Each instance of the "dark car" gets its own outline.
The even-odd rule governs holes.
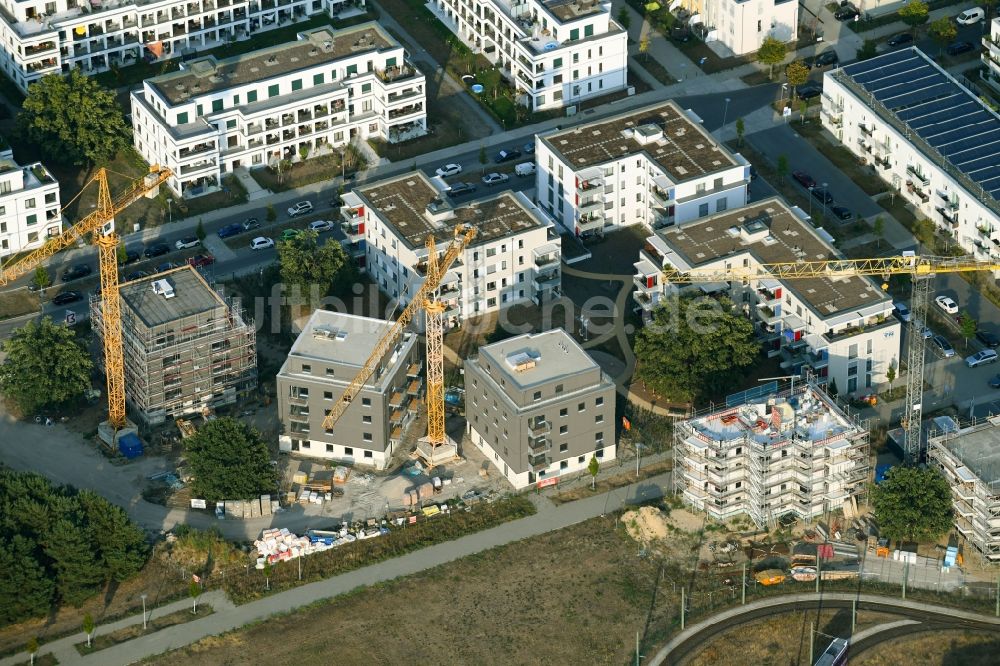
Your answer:
[[[812,67],[822,67],[835,65],[839,63],[839,58],[835,50],[827,50],[815,57],[815,58],[812,62]]]
[[[1000,373],[989,380],[989,387],[996,389],[1000,389]]]
[[[165,272],[179,267],[182,265],[177,263],[168,261],[160,264],[155,268],[155,273],[160,273]]]
[[[814,81],[810,81],[798,87],[797,92],[798,97],[803,100],[808,100],[820,96],[822,93],[822,85]]]
[[[535,151],[535,145],[534,141],[523,144],[522,151],[527,155],[532,155]]]
[[[851,6],[843,7],[834,13],[834,18],[840,21],[847,21],[854,20],[855,17],[859,16],[859,13],[857,9]]]
[[[833,215],[837,217],[840,221],[848,221],[853,220],[854,216],[853,212],[849,209],[845,207],[841,206],[834,206],[830,208]]]
[[[908,33],[900,33],[889,39],[887,43],[889,47],[895,48],[912,42],[913,38],[912,34]]]
[[[985,347],[994,348],[1000,346],[1000,337],[988,331],[982,330],[978,330],[976,333],[976,337]]]
[[[84,296],[78,291],[64,291],[57,294],[52,300],[52,304],[61,306],[82,300]]]
[[[218,230],[217,234],[220,239],[223,239],[235,236],[241,233],[245,230],[242,224],[234,223],[223,227]]]
[[[810,192],[812,196],[822,203],[828,205],[832,204],[834,200],[833,196],[829,193],[828,189],[814,187]]]
[[[261,227],[259,220],[257,218],[251,217],[244,221],[241,226],[243,231],[247,231]]]
[[[125,265],[133,263],[141,259],[141,254],[139,251],[126,249],[124,258],[119,257],[119,261],[121,265]]]
[[[205,267],[214,263],[214,256],[210,254],[199,254],[188,259],[189,264],[194,267]]]
[[[70,267],[65,270],[62,275],[62,281],[65,282],[83,278],[91,274],[92,270],[91,266],[87,264],[78,264]]]
[[[149,277],[149,273],[142,271],[134,271],[125,276],[125,281],[129,282],[142,279]]]
[[[973,50],[974,48],[973,43],[962,41],[958,41],[949,45],[946,49],[947,54],[951,56],[956,56]]]
[[[512,149],[501,150],[497,155],[495,159],[495,163],[500,163],[512,160],[517,158],[521,156],[521,152],[514,148],[510,148]]]
[[[446,192],[449,196],[454,197],[473,192],[477,189],[474,184],[463,182],[458,182],[452,184]]]
[[[146,248],[143,254],[147,259],[161,256],[167,254],[171,251],[171,247],[165,243],[156,243]]]
[[[793,171],[792,176],[799,184],[808,189],[816,186],[816,181],[808,174],[802,171]]]

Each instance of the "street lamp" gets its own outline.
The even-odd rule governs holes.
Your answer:
[[[725,103],[724,112],[722,125],[720,129],[720,141],[722,138],[722,134],[724,130],[726,123],[728,111],[728,106],[731,100],[729,97],[725,97]]]
[[[823,198],[822,199],[822,204],[824,215],[828,215],[827,206],[828,189],[828,185],[825,181],[822,185]]]
[[[811,220],[812,214],[812,205],[814,186],[808,186],[809,196],[809,216]]]
[[[142,614],[143,622],[143,630],[145,631],[147,628],[147,621],[146,602],[147,594],[143,593],[141,597],[143,608]]]
[[[168,200],[168,210],[169,222],[172,223],[172,198],[168,197],[167,202]]]

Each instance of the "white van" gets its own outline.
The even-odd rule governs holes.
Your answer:
[[[536,170],[535,164],[532,162],[526,162],[515,165],[515,173],[517,176],[524,177],[530,176],[535,174]]]
[[[985,12],[983,8],[975,7],[966,10],[959,14],[955,19],[956,23],[963,25],[971,25],[977,23],[985,18]]]

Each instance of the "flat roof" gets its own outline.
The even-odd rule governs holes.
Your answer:
[[[544,332],[522,335],[479,348],[479,354],[490,359],[492,368],[502,371],[519,388],[524,389],[598,367],[596,363],[571,336],[562,329],[554,329]]]
[[[371,22],[339,30],[328,27],[322,27],[299,33],[298,40],[220,60],[211,55],[184,63],[179,71],[147,79],[170,103],[177,104],[201,95],[280,76],[299,70],[326,64],[357,54],[397,46],[397,42],[376,23]]]
[[[794,262],[833,259],[839,256],[835,249],[822,240],[811,226],[799,217],[781,200],[775,197],[745,207],[656,232],[657,236],[691,268],[713,263],[723,258],[748,252],[762,263]],[[784,288],[791,290],[820,316],[826,318],[843,312],[876,304],[890,299],[870,279],[862,277],[823,278],[782,280]]]
[[[644,153],[653,161],[659,164],[671,178],[678,182],[733,167],[739,164],[725,148],[719,146],[700,124],[694,121],[672,100],[603,120],[579,125],[572,129],[541,137],[546,143],[576,170],[620,159],[631,154]]]
[[[962,429],[956,433],[946,434],[937,442],[953,455],[981,481],[988,484],[1000,484],[1000,426],[989,424]]]
[[[603,11],[601,3],[597,0],[542,0],[542,5],[554,16],[561,21],[565,22],[572,21],[592,15],[600,13]]]
[[[438,191],[422,172],[416,171],[352,190],[375,212],[412,248],[423,247],[429,235],[433,235],[437,241],[448,242],[453,238],[455,226],[470,225],[478,229],[473,245],[491,241],[545,225],[544,221],[509,191],[454,207],[444,194]]]
[[[914,142],[934,164],[944,163],[968,178],[975,187],[971,193],[975,195],[984,193],[993,199],[993,208],[1000,202],[1000,116],[918,49],[909,47],[846,66],[830,75],[836,80],[852,82],[864,92],[859,98],[906,135],[914,134],[925,142],[931,153],[918,143]]]
[[[361,368],[379,342],[391,329],[394,323],[384,320],[323,310],[316,310],[312,314],[291,348],[289,357],[305,357]]]
[[[162,325],[190,316],[228,306],[220,295],[209,285],[193,267],[186,266],[179,269],[121,284],[119,291],[123,308],[127,308],[137,316],[149,328]],[[168,299],[162,294],[154,292],[153,283],[165,279],[173,289],[174,296]]]

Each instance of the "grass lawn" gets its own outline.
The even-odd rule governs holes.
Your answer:
[[[895,638],[878,644],[856,656],[852,655],[850,661],[853,666],[894,666],[898,664],[937,664],[959,666],[989,666],[996,663],[997,652],[1000,651],[1000,641],[995,634],[958,629],[934,632],[923,632],[910,636]]]
[[[15,666],[54,666],[60,663],[58,660],[52,653],[44,653],[46,654],[36,655],[32,663],[31,659],[15,663]]]
[[[677,82],[659,62],[652,58],[640,56],[638,60],[638,64],[658,81],[665,85],[671,85]]]
[[[888,186],[877,176],[872,165],[861,165],[857,156],[845,147],[831,142],[830,135],[819,122],[811,122],[804,125],[800,123],[794,126],[795,131],[808,140],[813,146],[839,169],[849,176],[853,182],[863,189],[870,196],[876,195],[888,191]]]
[[[628,472],[598,481],[595,485],[596,490],[592,490],[590,485],[582,486],[554,495],[550,499],[557,505],[603,493],[616,488],[621,488],[667,471],[671,470],[673,466],[672,461],[668,460],[642,467],[639,476],[635,475],[634,471]]]
[[[279,176],[278,172],[270,166],[252,169],[249,173],[260,186],[273,192],[280,192],[340,176],[341,172],[341,159],[339,154],[333,153],[294,163]],[[355,169],[349,169],[346,173],[354,173]]]
[[[147,629],[144,631],[141,623],[128,626],[109,633],[101,633],[99,626],[91,640],[90,648],[85,641],[74,645],[77,651],[84,656],[165,628],[203,618],[214,613],[213,608],[207,604],[198,604],[196,614],[189,608],[158,616],[153,612],[147,622]]]
[[[21,289],[13,291],[7,291],[0,294],[0,320],[7,319],[31,313],[36,313],[39,309],[39,302],[37,294]],[[58,288],[53,288],[46,291],[48,291],[55,294]]]

